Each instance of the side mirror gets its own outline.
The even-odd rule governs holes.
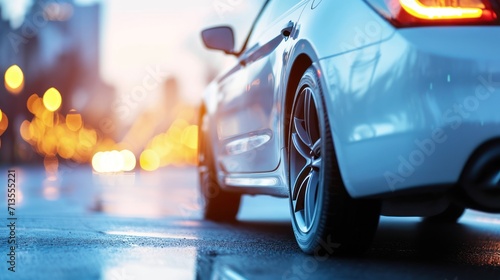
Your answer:
[[[234,51],[235,43],[234,34],[232,28],[227,26],[222,26],[218,27],[215,27],[203,30],[201,35],[205,45],[208,49],[221,50],[228,54],[236,54]]]

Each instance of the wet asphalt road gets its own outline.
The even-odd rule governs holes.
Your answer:
[[[307,256],[301,253],[295,243],[289,222],[288,204],[286,200],[266,197],[245,197],[236,224],[217,224],[201,220],[196,189],[197,181],[194,168],[180,168],[164,169],[159,172],[112,175],[96,175],[88,167],[61,167],[57,175],[46,175],[43,168],[27,167],[8,167],[16,170],[16,189],[18,196],[15,215],[15,237],[17,245],[15,252],[15,272],[9,271],[9,228],[5,226],[0,230],[1,246],[0,279],[112,279],[116,280],[135,279],[442,279],[500,279],[500,215],[491,215],[470,211],[455,225],[428,225],[415,218],[382,218],[372,249],[362,258],[327,258],[323,256]],[[0,206],[0,218],[8,225],[7,198],[3,194]],[[0,177],[7,178],[7,170],[1,169]]]

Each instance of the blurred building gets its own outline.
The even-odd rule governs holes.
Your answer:
[[[0,96],[0,108],[9,118],[9,128],[1,137],[2,144],[0,148],[0,162],[29,161],[35,158],[31,148],[21,139],[19,131],[20,124],[25,120],[30,120],[33,116],[27,109],[26,102],[34,92],[41,97],[47,89],[54,87],[58,89],[62,96],[62,104],[59,112],[63,115],[67,114],[71,109],[75,109],[82,114],[85,125],[97,129],[102,134],[111,134],[112,130],[103,128],[103,120],[113,120],[112,112],[109,108],[114,99],[115,90],[101,80],[99,67],[100,57],[99,49],[100,41],[100,34],[101,6],[97,4],[82,6],[74,5],[73,0],[35,0],[33,5],[29,9],[21,26],[16,29],[12,29],[8,21],[0,20],[0,68],[3,74],[10,65],[18,64],[24,72],[25,84],[23,91],[17,95],[8,94],[3,86]]]

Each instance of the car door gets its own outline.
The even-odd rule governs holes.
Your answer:
[[[239,64],[220,80],[219,85],[218,111],[216,117],[219,156],[218,160],[224,171],[233,173],[262,172],[272,171],[278,167],[280,160],[280,141],[279,118],[277,109],[282,88],[280,88],[283,65],[284,55],[289,47],[298,20],[303,9],[308,1],[300,0],[271,0],[265,7],[256,24],[249,38],[246,50],[239,58]]]

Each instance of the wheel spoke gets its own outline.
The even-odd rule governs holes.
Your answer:
[[[309,135],[305,127],[304,128],[305,124],[304,120],[296,117],[294,117],[294,123],[295,131],[299,137],[302,143],[307,146],[310,147],[312,143],[309,137]]]
[[[313,158],[311,162],[311,166],[316,170],[319,170],[321,167],[322,162],[321,151],[321,138],[320,137],[315,143],[312,148],[312,152]]]
[[[309,125],[308,120],[311,108],[312,97],[310,89],[307,88],[303,90],[303,96],[304,102],[303,100],[304,110],[303,108],[304,120],[306,121],[306,125]]]
[[[315,156],[320,156],[321,154],[321,138],[319,138],[314,144],[311,149],[313,153],[311,154]]]
[[[307,132],[308,137],[311,144],[315,142],[319,137],[318,121],[316,107],[315,102],[313,98],[312,93],[310,89],[304,89],[304,119],[305,125]]]
[[[307,131],[307,135],[310,137],[311,136],[310,131],[310,122],[311,106],[311,102],[313,102],[310,90],[309,89],[305,89],[303,92],[304,104],[304,118],[305,126]],[[311,143],[312,145],[312,140]]]
[[[317,158],[313,160],[311,164],[311,166],[314,168],[312,169],[319,170],[320,170],[322,162],[322,158]]]
[[[293,185],[292,199],[295,200],[299,199],[298,198],[298,195],[304,181],[305,182],[307,179],[308,174],[309,176],[310,171],[310,167],[306,165],[306,166],[303,167],[301,171],[297,174],[296,179]]]
[[[304,159],[308,160],[310,157],[310,150],[300,139],[300,138],[297,133],[294,133],[292,136],[292,140],[294,148],[295,148]]]
[[[300,186],[296,188],[298,189],[297,194],[296,202],[294,211],[296,212],[303,211],[305,210],[305,206],[306,192],[308,187],[309,177],[310,177],[308,174],[304,180],[300,182]]]
[[[309,226],[312,222],[314,216],[314,212],[316,207],[317,193],[319,180],[318,179],[318,172],[312,171],[308,177],[307,189],[305,195],[305,205],[304,207],[305,213],[304,213],[306,225]]]

